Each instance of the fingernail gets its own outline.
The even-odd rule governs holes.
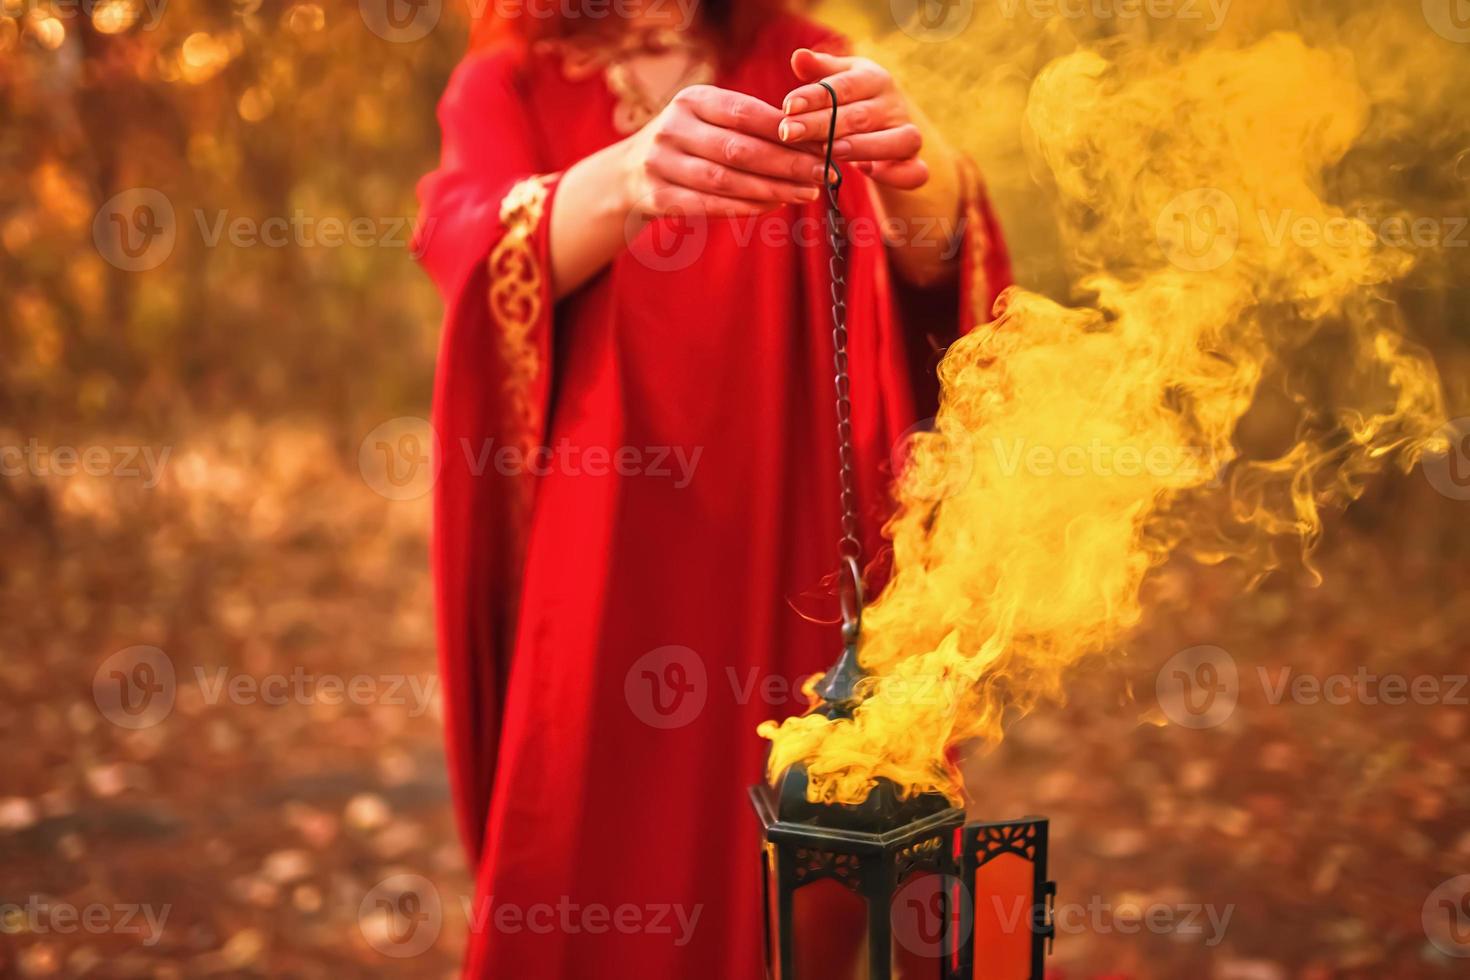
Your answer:
[[[786,100],[782,110],[787,114],[792,115],[806,111],[807,107],[806,99],[797,97],[791,97]]]
[[[783,142],[791,142],[800,139],[805,131],[804,125],[790,120],[783,120],[780,125],[778,131],[780,138]]]
[[[839,139],[834,142],[833,147],[833,152],[834,156],[846,156],[852,149],[850,141],[843,139]]]
[[[825,181],[826,173],[826,169],[825,165],[819,165],[812,168],[811,175],[813,180],[818,181]]]
[[[808,201],[816,201],[821,194],[818,188],[812,187],[810,188],[802,188],[798,191],[800,199]]]

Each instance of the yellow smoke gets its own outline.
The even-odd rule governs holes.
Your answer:
[[[1082,657],[1112,650],[1144,614],[1140,591],[1147,574],[1176,552],[1270,569],[1282,543],[1308,551],[1321,531],[1323,511],[1355,498],[1367,476],[1391,464],[1407,469],[1434,443],[1446,413],[1435,366],[1406,336],[1389,289],[1435,258],[1436,246],[1397,230],[1425,213],[1387,178],[1371,181],[1379,151],[1440,114],[1463,89],[1470,49],[1437,36],[1401,6],[1358,21],[1239,0],[1216,31],[1148,30],[1100,38],[1069,22],[982,17],[966,36],[930,48],[973,53],[970,75],[985,91],[1014,94],[1024,123],[1027,168],[1054,197],[1058,248],[1075,274],[1074,307],[1019,288],[1003,297],[995,322],[954,343],[941,364],[942,401],[934,432],[914,439],[891,523],[894,577],[866,613],[860,659],[872,676],[851,722],[808,715],[760,727],[772,742],[771,773],[805,763],[813,801],[859,803],[879,776],[911,791],[959,792],[947,754],[970,739],[999,739],[1004,721],[1060,694],[1067,669]],[[1241,450],[1240,423],[1266,394],[1296,410],[1296,435],[1266,454]],[[952,132],[985,108],[962,99],[963,72],[920,92]],[[906,36],[888,39],[899,59],[934,62]],[[1023,171],[1002,161],[996,196]]]

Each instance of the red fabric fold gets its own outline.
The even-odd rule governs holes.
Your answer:
[[[501,219],[501,208],[512,188],[537,174],[537,152],[516,79],[516,59],[504,53],[468,58],[455,73],[440,104],[439,116],[444,135],[441,167],[419,182],[421,208],[414,249],[438,286],[446,306],[431,419],[441,460],[434,490],[433,565],[438,643],[447,737],[447,759],[461,835],[472,861],[479,861],[493,784],[507,671],[512,658],[525,539],[525,502],[533,492],[527,473],[497,467],[494,453],[518,440],[542,441],[543,432],[519,433],[511,400],[515,379],[502,349],[503,327],[492,314],[489,256],[511,230]],[[528,338],[541,365],[550,364],[553,299],[547,275],[539,282],[540,315]],[[549,256],[548,220],[555,183],[549,180],[546,203],[528,244],[533,261],[544,270]],[[543,368],[523,394],[536,419],[545,420],[549,372]]]

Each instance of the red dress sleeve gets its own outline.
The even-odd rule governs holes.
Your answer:
[[[443,140],[441,165],[420,181],[416,253],[440,289],[446,308],[434,390],[433,423],[440,463],[434,488],[433,571],[449,772],[460,831],[472,859],[479,861],[496,767],[502,705],[520,595],[519,578],[531,489],[529,455],[544,441],[554,300],[549,279],[548,223],[557,177],[540,172],[535,135],[526,114],[513,55],[502,52],[469,57],[456,71],[438,107]]]

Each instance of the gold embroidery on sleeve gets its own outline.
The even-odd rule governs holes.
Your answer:
[[[534,448],[539,419],[530,390],[540,371],[537,343],[532,333],[542,314],[544,281],[533,238],[543,215],[550,177],[542,175],[516,182],[502,200],[498,217],[506,231],[489,256],[489,308],[499,328],[498,344],[506,369],[504,388],[512,427],[528,452]]]

